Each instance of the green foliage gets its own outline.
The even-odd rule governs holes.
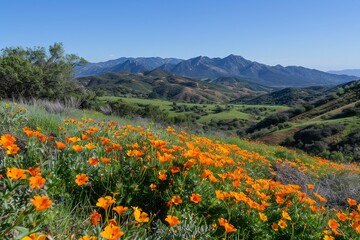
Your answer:
[[[71,95],[78,96],[82,93],[72,80],[73,67],[77,64],[86,61],[73,54],[65,55],[62,43],[56,43],[48,47],[48,53],[44,48],[24,49],[19,47],[15,48],[4,48],[0,57],[0,98],[31,98],[29,97],[39,98],[62,99]]]

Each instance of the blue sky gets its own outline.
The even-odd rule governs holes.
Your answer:
[[[174,57],[186,59],[201,55],[213,57],[224,57],[230,54],[240,55],[250,60],[272,65],[298,65],[325,70],[360,68],[360,22],[359,18],[360,0],[303,0],[299,1],[285,0],[129,0],[58,0],[1,0],[0,5],[0,48],[15,46],[29,47],[40,46],[47,46],[55,42],[62,42],[67,53],[75,53],[92,62],[105,61],[123,56],[130,57],[149,56]]]

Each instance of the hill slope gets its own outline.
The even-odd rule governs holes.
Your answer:
[[[327,96],[327,91],[330,87],[310,87],[306,88],[287,88],[262,95],[257,97],[247,98],[242,97],[238,99],[232,101],[231,103],[236,103],[257,104],[266,104],[283,105],[287,105],[291,106],[293,105],[309,103],[314,101],[319,100]]]
[[[306,107],[284,112],[280,115],[274,115],[267,118],[256,124],[252,129],[267,129],[267,133],[257,137],[257,139],[267,143],[276,144],[285,143],[287,146],[299,148],[316,155],[322,154],[337,160],[360,161],[360,153],[357,142],[359,141],[357,132],[360,128],[360,81],[354,81],[344,85],[341,85],[337,88],[330,89],[324,92],[325,97],[317,101],[309,102]],[[337,152],[334,156],[331,152]],[[345,146],[344,142],[348,145]]]
[[[144,98],[157,98],[166,99],[172,101],[182,101],[200,103],[209,103],[226,102],[235,97],[241,95],[239,92],[230,90],[224,86],[220,86],[214,84],[170,74],[160,69],[137,74],[131,73],[107,73],[102,75],[85,77],[79,78],[78,81],[88,88],[96,91],[100,91],[108,95],[119,96],[128,96]]]
[[[29,238],[76,239],[104,238],[145,239],[243,239],[326,239],[340,233],[345,239],[356,238],[360,235],[359,222],[360,193],[359,177],[360,169],[358,165],[337,164],[321,158],[315,158],[280,147],[273,147],[234,138],[223,139],[208,138],[177,130],[172,127],[164,128],[131,120],[131,125],[126,119],[104,117],[97,113],[74,110],[66,112],[66,120],[57,115],[48,113],[41,108],[0,103],[0,154],[1,166],[0,195],[7,197],[0,199],[0,235],[9,240],[29,235]],[[16,125],[8,116],[15,113],[19,116]]]

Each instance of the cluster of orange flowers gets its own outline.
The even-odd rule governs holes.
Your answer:
[[[7,168],[6,176],[12,181],[28,179],[31,189],[37,188],[39,189],[43,187],[46,181],[46,179],[42,177],[40,169],[35,167],[36,168],[31,168],[27,169],[27,170],[14,167],[10,168]],[[36,211],[39,211],[50,208],[52,204],[52,202],[48,197],[44,196],[34,196],[30,201],[35,207]],[[26,173],[30,174],[29,178]]]
[[[0,137],[0,147],[4,147],[6,150],[6,154],[10,155],[17,154],[20,149],[19,148],[15,143],[16,141],[15,137],[9,134],[5,134]]]
[[[150,193],[159,195],[165,200],[168,211],[164,220],[169,227],[176,228],[183,221],[178,216],[183,211],[196,211],[200,209],[228,208],[228,210],[211,215],[201,212],[203,218],[209,219],[214,226],[221,225],[215,230],[231,234],[247,226],[240,226],[237,220],[230,215],[237,214],[245,218],[251,218],[266,230],[274,234],[291,231],[290,227],[303,221],[302,216],[315,216],[323,221],[322,226],[318,229],[324,229],[322,237],[329,239],[342,234],[350,227],[353,232],[360,233],[360,207],[353,198],[348,200],[349,206],[347,210],[332,212],[326,208],[326,199],[316,192],[314,184],[308,184],[305,189],[295,184],[285,185],[274,180],[275,173],[273,166],[285,163],[313,177],[317,177],[326,172],[347,171],[360,174],[360,169],[356,165],[346,166],[332,163],[323,159],[306,157],[307,162],[297,156],[292,161],[285,159],[271,159],[254,151],[245,150],[234,144],[225,144],[215,140],[190,135],[182,131],[179,133],[170,127],[166,129],[166,141],[161,138],[159,134],[129,125],[119,127],[116,122],[101,122],[96,125],[92,119],[83,119],[79,121],[67,118],[59,129],[63,133],[52,142],[53,150],[59,153],[71,153],[71,156],[80,156],[77,164],[82,166],[71,170],[75,177],[72,181],[82,189],[91,187],[96,178],[107,179],[102,175],[97,177],[92,170],[106,169],[106,171],[119,162],[132,163],[140,169],[141,175],[148,171],[153,175],[150,182],[146,182]],[[106,239],[117,239],[127,234],[121,221],[131,215],[134,223],[140,227],[144,224],[152,221],[154,213],[142,211],[141,206],[122,206],[112,195],[98,198],[96,206],[100,210],[92,212],[89,219],[92,225],[99,229],[99,235]],[[11,181],[29,180],[30,189],[41,189],[47,181],[42,176],[39,168],[25,169],[8,166],[6,174]],[[52,201],[45,196],[34,196],[30,201],[38,212],[51,207]],[[29,137],[36,137],[40,143],[46,144],[52,139],[39,132],[24,127],[25,134]],[[0,140],[0,146],[6,147],[15,145],[15,138],[10,135],[3,135]],[[186,181],[189,177],[195,182],[192,190]],[[69,130],[74,124],[79,131],[72,135]],[[81,240],[95,239],[94,236],[84,235]],[[304,230],[311,227],[304,224]],[[129,175],[134,174],[131,169]],[[115,176],[120,179],[124,176]],[[82,169],[75,173],[76,169]],[[108,219],[110,215],[115,217]],[[100,227],[100,221],[104,224]]]

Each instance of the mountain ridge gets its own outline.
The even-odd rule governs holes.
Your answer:
[[[173,58],[147,57],[135,58],[121,58],[101,63],[92,63],[82,66],[75,67],[75,77],[96,75],[108,72],[125,72],[136,73],[153,70],[157,68],[173,73],[179,76],[202,79],[225,77],[239,77],[261,85],[272,87],[304,87],[322,85],[336,85],[358,79],[354,76],[332,74],[315,69],[311,69],[300,66],[285,66],[278,65],[272,66],[245,59],[241,56],[231,54],[223,58],[216,57],[212,58],[205,56],[199,56],[185,60]]]

